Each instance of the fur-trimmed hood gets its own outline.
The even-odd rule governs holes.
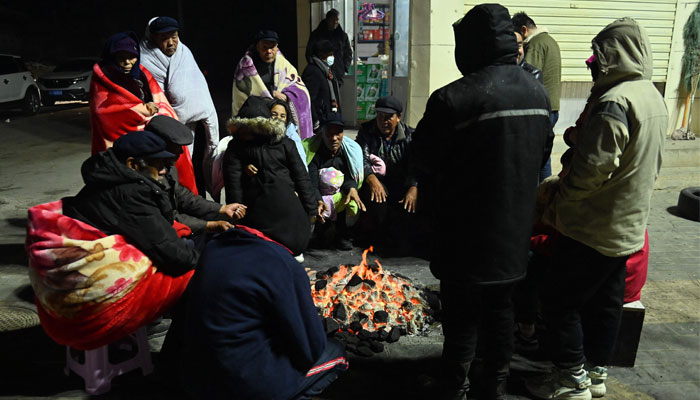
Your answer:
[[[254,138],[263,140],[271,144],[275,144],[281,142],[284,137],[286,137],[286,127],[283,122],[276,119],[260,117],[250,118],[241,118],[235,117],[229,119],[227,122],[227,130],[235,136],[240,129],[245,129],[249,132],[252,133]]]

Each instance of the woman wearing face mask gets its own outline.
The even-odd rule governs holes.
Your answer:
[[[271,114],[271,118],[280,120],[286,125],[286,136],[293,141],[302,160],[306,160],[306,154],[299,134],[297,125],[291,120],[291,115],[288,103],[280,99],[272,99],[269,104]],[[304,167],[308,170],[305,162]]]
[[[333,49],[331,41],[323,40],[316,43],[314,51],[309,63],[302,75],[302,79],[306,84],[311,100],[311,106],[312,118],[314,125],[314,132],[318,129],[320,121],[330,112],[340,112],[340,104],[339,87],[338,82],[332,71],[331,67],[335,61],[333,54]]]
[[[147,69],[140,64],[140,54],[137,35],[133,32],[123,32],[112,35],[106,42],[101,59],[93,68],[93,75],[90,87],[90,119],[93,154],[110,148],[115,140],[131,131],[142,131],[154,115],[164,115],[176,119],[176,114],[160,87]],[[181,184],[197,194],[190,154],[186,147],[175,164]]]

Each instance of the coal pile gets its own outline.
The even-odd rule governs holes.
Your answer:
[[[364,251],[361,263],[357,265],[343,265],[323,271],[309,271],[313,300],[322,319],[327,333],[345,344],[347,350],[360,355],[367,356],[384,351],[384,344],[398,341],[401,335],[410,335],[422,333],[433,320],[434,294],[414,285],[409,278],[384,270],[376,259],[372,265],[367,263],[367,255],[373,248]]]

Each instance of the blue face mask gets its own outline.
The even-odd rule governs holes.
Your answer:
[[[332,66],[334,63],[334,56],[329,56],[328,58],[327,56],[326,62],[328,66]]]

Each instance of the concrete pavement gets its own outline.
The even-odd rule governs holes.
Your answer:
[[[693,400],[700,398],[700,224],[674,215],[679,189],[670,184],[654,192],[648,228],[651,248],[648,281],[642,293],[642,302],[648,308],[635,368],[611,368],[607,399],[636,399]],[[48,107],[35,117],[3,116],[0,120],[0,134],[3,144],[0,148],[0,302],[30,304],[24,299],[28,282],[23,247],[27,207],[75,193],[81,188],[80,164],[91,154],[87,108],[81,105]],[[425,383],[436,376],[442,339],[440,328],[438,324],[425,337],[404,337],[398,342],[387,346],[385,352],[370,358],[352,358],[350,371],[330,387],[322,399],[395,399],[431,399],[431,393],[423,390]],[[65,377],[62,372],[65,360],[65,349],[52,342],[39,327],[0,333],[0,398],[13,399],[43,398],[58,399],[81,399],[89,397],[82,391],[83,381],[75,376]],[[114,380],[112,392],[100,398],[115,399],[179,398],[178,393],[167,390],[171,386],[134,372]],[[422,285],[434,285],[438,282],[429,274],[427,261],[416,258],[379,258],[384,267],[410,277]],[[304,265],[316,269],[321,269],[340,264],[360,262],[361,248],[347,252],[327,251],[308,251]],[[518,360],[514,365],[509,391],[514,399],[527,399],[521,381],[532,373],[533,367]],[[690,175],[683,178],[682,185],[700,185],[698,164],[689,167]],[[676,172],[675,167],[664,167],[659,181]],[[159,340],[151,342],[156,360]],[[681,143],[694,151],[694,143]]]

